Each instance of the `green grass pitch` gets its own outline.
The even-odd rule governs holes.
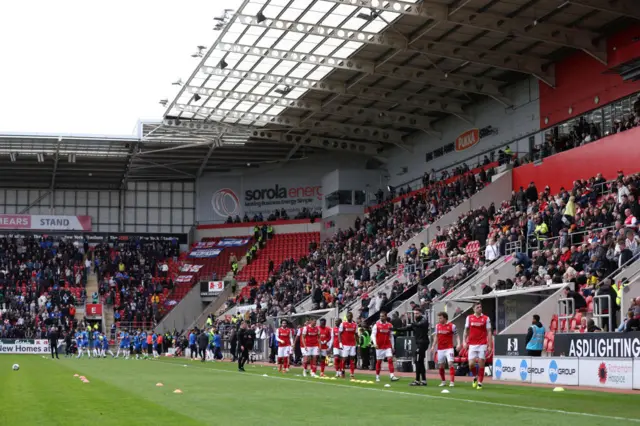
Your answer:
[[[283,376],[271,367],[248,365],[246,373],[239,373],[232,363],[203,363],[174,359],[155,361],[112,359],[61,359],[56,361],[38,356],[1,355],[0,360],[0,425],[181,425],[397,425],[407,424],[462,425],[607,425],[640,423],[640,395],[619,394],[570,390],[557,394],[547,388],[499,385],[487,381],[482,391],[475,391],[469,383],[460,383],[444,396],[435,381],[425,388],[410,388],[408,378],[392,384],[390,388],[384,388],[387,378],[379,384],[358,384],[343,380],[319,380],[297,376],[299,369]],[[85,376],[91,383],[82,383],[74,374]],[[10,368],[15,362],[21,366],[18,372]],[[175,389],[181,389],[183,394],[174,394]],[[164,387],[155,386],[160,381]]]

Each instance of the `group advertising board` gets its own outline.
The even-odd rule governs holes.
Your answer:
[[[555,335],[553,357],[531,357],[527,356],[525,335],[496,335],[494,367],[493,375],[495,380],[514,381],[528,383],[625,389],[640,389],[640,332],[630,333],[564,333]]]
[[[49,353],[49,345],[47,339],[0,339],[0,355],[5,354],[35,354],[37,355]]]

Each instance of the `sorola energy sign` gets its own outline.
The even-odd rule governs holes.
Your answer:
[[[250,216],[259,212],[267,215],[275,210],[284,208],[287,212],[292,217],[305,207],[313,210],[321,208],[323,196],[321,186],[297,186],[289,187],[276,184],[272,187],[252,188],[244,190],[241,197],[233,190],[229,188],[222,188],[213,193],[211,203],[214,213],[218,216],[224,218],[231,216],[242,215],[246,213]]]

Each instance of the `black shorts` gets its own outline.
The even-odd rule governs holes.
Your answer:
[[[148,349],[148,354],[151,355],[152,353],[153,348],[152,345],[148,345],[147,351]]]

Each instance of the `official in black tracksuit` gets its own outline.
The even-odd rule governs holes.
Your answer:
[[[238,346],[237,350],[238,358],[238,367],[239,371],[245,371],[244,368],[245,363],[249,360],[249,353],[253,348],[256,337],[254,330],[248,328],[247,323],[243,322],[237,336]]]
[[[424,316],[420,310],[414,310],[415,322],[405,327],[400,328],[395,331],[413,331],[416,345],[415,363],[416,365],[416,378],[414,382],[409,385],[413,386],[427,386],[425,361],[426,357],[426,353],[429,347],[430,339],[429,341],[430,329],[428,319]]]
[[[52,327],[49,332],[48,337],[51,353],[51,357],[54,358],[59,359],[58,354],[58,345],[59,335],[58,331],[56,327]]]
[[[209,342],[208,335],[203,329],[197,339],[198,344],[199,354],[201,357],[201,362],[205,362],[206,358],[206,352]]]

